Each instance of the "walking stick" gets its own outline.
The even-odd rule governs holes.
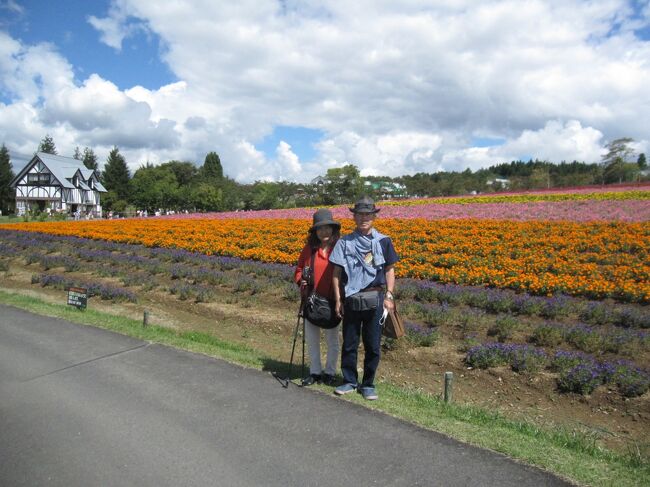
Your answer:
[[[304,376],[304,344],[305,340],[304,333],[304,317],[303,313],[304,301],[304,297],[301,297],[300,307],[298,311],[298,315],[296,325],[294,329],[291,356],[289,365],[287,375],[284,380],[283,387],[287,389],[290,382],[291,372],[293,366],[293,362],[296,342],[300,326],[301,318],[303,323],[303,338],[302,361],[302,368],[301,372]],[[279,377],[278,380],[282,381]]]

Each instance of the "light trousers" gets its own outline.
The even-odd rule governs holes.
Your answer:
[[[321,331],[323,332],[327,346],[326,360],[324,372],[329,375],[335,375],[337,366],[337,362],[340,351],[339,332],[339,326],[329,329],[324,329],[312,324],[309,320],[305,319],[305,340],[308,346],[310,362],[310,374],[315,374],[319,375],[323,373],[320,345],[321,337]]]

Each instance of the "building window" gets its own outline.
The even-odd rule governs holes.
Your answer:
[[[50,184],[50,174],[46,173],[31,173],[27,175],[27,180],[28,184],[41,185],[46,185]]]

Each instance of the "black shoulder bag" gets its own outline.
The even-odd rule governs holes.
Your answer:
[[[304,317],[309,321],[320,328],[329,329],[336,327],[340,323],[341,319],[336,315],[335,306],[335,302],[315,292],[313,280],[315,256],[317,249],[313,249],[311,256],[311,272],[309,285],[311,290],[304,305]]]

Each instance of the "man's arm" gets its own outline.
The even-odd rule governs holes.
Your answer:
[[[384,297],[384,307],[389,310],[394,309],[394,296],[395,278],[394,265],[390,265],[385,268],[386,285],[387,289],[386,293]]]

